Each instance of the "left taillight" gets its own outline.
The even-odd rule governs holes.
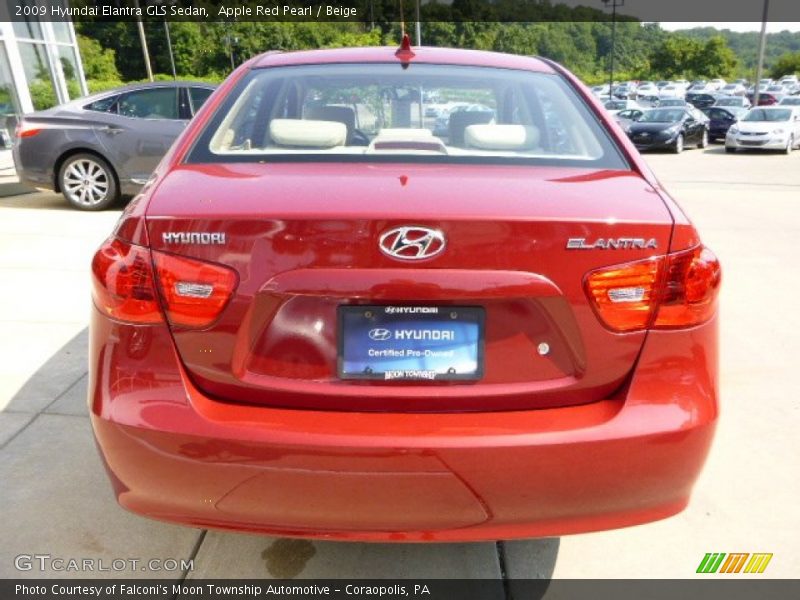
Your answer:
[[[110,239],[105,242],[95,254],[92,263],[93,287],[93,299],[98,309],[109,317],[122,322],[137,324],[149,324],[163,322],[163,318],[157,297],[150,253],[147,248],[127,243],[117,239]]]
[[[30,137],[34,136],[38,134],[42,131],[42,127],[30,124],[22,120],[17,126],[15,132],[15,136],[18,138],[23,138]]]
[[[186,328],[199,328],[207,326],[217,319],[232,295],[237,283],[236,273],[230,268],[217,264],[155,251],[117,239],[111,239],[104,243],[95,255],[92,264],[94,302],[103,313],[118,321],[135,324],[163,323],[165,315],[171,325]]]

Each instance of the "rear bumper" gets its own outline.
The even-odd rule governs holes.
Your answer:
[[[294,536],[357,540],[414,541],[466,541],[561,535],[635,525],[676,514],[686,505],[711,443],[717,412],[716,383],[716,320],[689,331],[651,332],[629,385],[616,397],[583,406],[511,412],[435,414],[322,412],[224,404],[201,395],[183,371],[165,327],[122,327],[93,311],[89,404],[95,435],[121,506],[148,517],[190,525]]]

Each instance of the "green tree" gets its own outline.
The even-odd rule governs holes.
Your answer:
[[[729,47],[723,36],[715,36],[704,42],[698,39],[676,34],[666,38],[650,57],[651,70],[658,76],[667,78],[684,77],[727,77],[733,75],[736,70],[738,63],[737,57]]]
[[[665,39],[660,46],[656,48],[650,58],[651,69],[660,76],[668,79],[680,77],[691,77],[695,75],[691,70],[696,57],[701,51],[703,46],[701,42],[681,35],[674,35]]]
[[[735,73],[738,62],[737,57],[728,46],[724,38],[720,36],[715,36],[708,40],[697,52],[690,62],[691,69],[696,76],[713,78],[718,77],[730,77]]]
[[[82,60],[84,72],[87,79],[112,80],[120,80],[120,74],[116,66],[115,50],[102,47],[100,43],[96,40],[83,35],[78,35],[78,41],[79,49]]]
[[[800,74],[800,52],[793,53],[785,53],[779,58],[770,70],[770,77],[777,79],[787,75]]]
[[[496,36],[492,50],[496,51],[524,55],[538,55],[542,37],[541,30],[528,24],[514,23],[509,25],[503,30],[501,34]]]

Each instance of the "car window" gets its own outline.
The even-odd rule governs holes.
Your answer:
[[[791,109],[752,109],[743,120],[750,122],[754,121],[771,122],[788,121],[792,113]]]
[[[136,91],[123,95],[119,102],[118,111],[120,115],[133,118],[156,119],[168,119],[175,120],[179,118],[178,105],[178,87],[162,87]]]
[[[118,95],[114,95],[97,100],[83,107],[84,109],[99,112],[112,112],[116,113],[116,103],[119,97]]]
[[[277,160],[301,160],[301,156],[342,160],[404,160],[412,156],[416,162],[524,162],[541,160],[561,164],[604,165],[608,168],[627,168],[620,152],[572,87],[559,75],[518,70],[446,65],[417,64],[408,69],[390,64],[327,64],[252,70],[230,94],[205,128],[190,157],[190,161]],[[429,97],[436,97],[436,104],[453,107],[436,115],[427,110]]]
[[[192,113],[195,114],[213,92],[212,89],[197,87],[189,87],[188,90],[192,108]]]
[[[640,121],[645,123],[652,122],[676,122],[681,120],[684,114],[684,111],[677,109],[653,109],[644,113]]]

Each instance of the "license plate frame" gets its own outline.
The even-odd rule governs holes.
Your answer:
[[[340,305],[337,312],[337,376],[344,380],[366,380],[426,382],[477,381],[484,377],[485,308],[478,306],[418,305]],[[403,355],[365,356],[371,348],[380,351],[403,351]],[[399,328],[402,334],[412,336],[408,339],[397,339],[394,332]],[[426,355],[426,350],[439,355]],[[386,331],[389,338],[381,339]],[[437,330],[441,337],[435,340]],[[416,354],[406,354],[411,349]]]

